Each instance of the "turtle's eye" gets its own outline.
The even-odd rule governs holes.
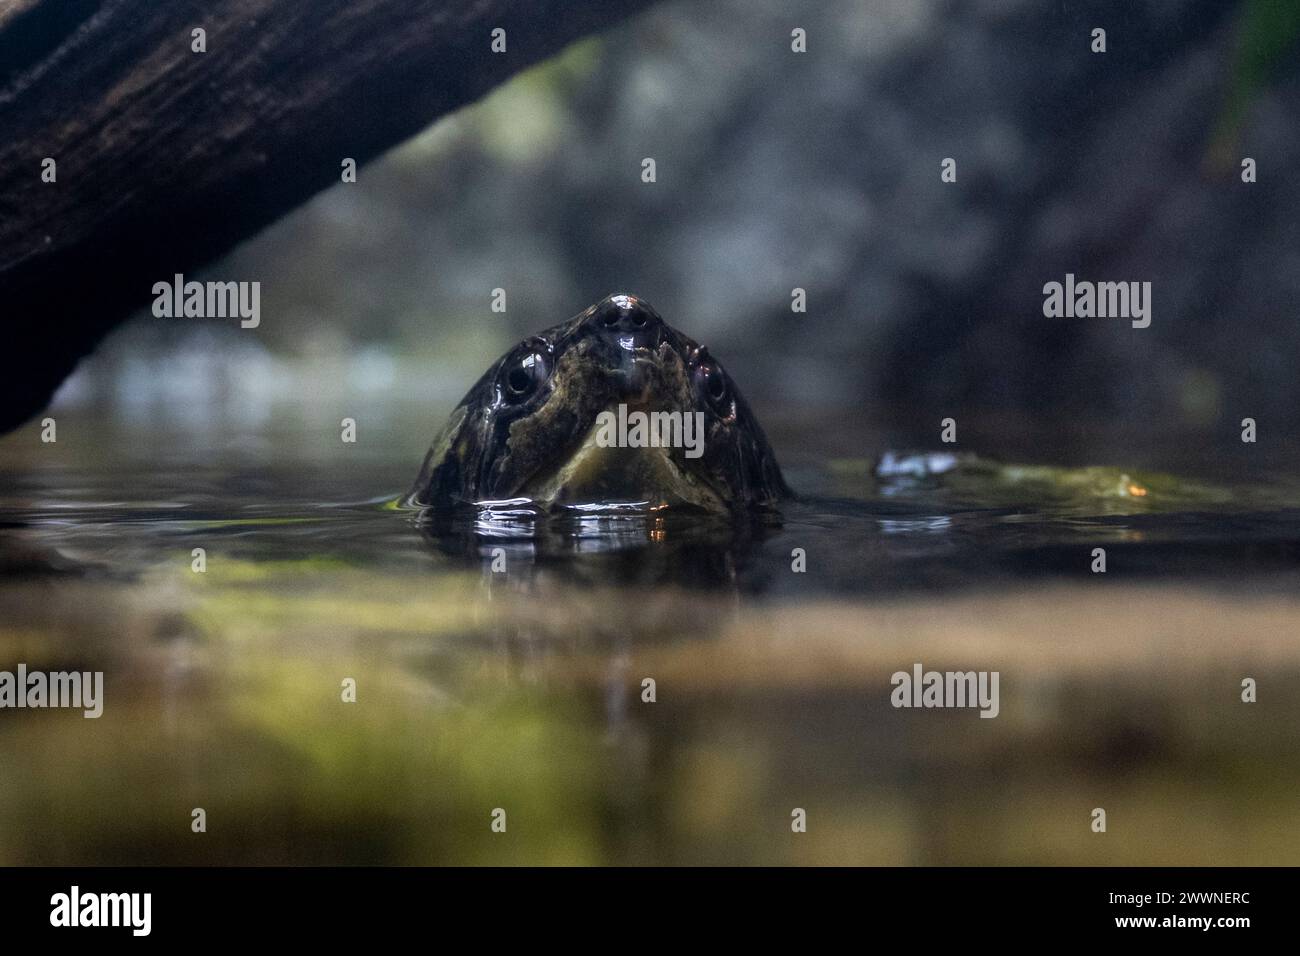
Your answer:
[[[513,402],[522,401],[534,393],[547,379],[550,373],[550,364],[549,357],[541,351],[533,351],[525,354],[512,364],[507,366],[504,377],[504,386],[503,391],[507,399]]]
[[[725,375],[720,368],[711,360],[707,360],[697,365],[694,374],[694,378],[697,390],[710,405],[720,412],[725,412],[730,399],[729,386]]]

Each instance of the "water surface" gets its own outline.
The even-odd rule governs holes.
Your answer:
[[[393,506],[419,463],[400,443],[326,452],[286,440],[248,446],[207,435],[213,454],[196,455],[156,434],[96,432],[70,421],[52,447],[21,431],[0,444],[0,668],[103,670],[107,689],[102,719],[64,711],[0,711],[0,863],[1289,863],[1300,848],[1299,685],[1300,492],[1282,479],[1241,484],[1119,468],[1001,468],[979,461],[947,474],[874,480],[866,459],[805,460],[788,470],[804,498],[763,519],[738,523],[662,516],[572,515],[540,521],[465,516],[436,526]],[[928,668],[1000,671],[1002,712],[894,710],[889,676],[917,662]],[[1090,832],[1092,808],[1107,808],[1108,833]],[[1240,702],[1244,677],[1258,680],[1259,703]],[[790,832],[793,809],[807,811],[807,833]],[[507,833],[490,831],[494,809],[506,810]],[[1107,573],[1092,573],[1095,547],[1106,549]],[[196,807],[207,811],[207,833],[191,832]],[[356,703],[341,700],[344,680],[356,681]],[[193,571],[193,548],[205,549],[206,571]],[[642,701],[644,679],[655,680],[655,702]]]

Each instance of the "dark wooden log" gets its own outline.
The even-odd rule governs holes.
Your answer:
[[[363,163],[533,63],[649,4],[648,0],[167,0],[14,0],[0,9],[0,307],[4,338],[0,353],[0,432],[9,430],[40,410],[79,359],[132,310],[150,305],[152,283],[197,268],[336,181],[344,156]],[[491,31],[498,26],[507,31],[507,53],[491,52]],[[56,183],[40,178],[45,156],[57,161]],[[193,52],[191,30],[205,29],[207,53]]]

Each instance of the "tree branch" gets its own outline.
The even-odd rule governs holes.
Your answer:
[[[150,304],[152,283],[197,268],[338,180],[344,156],[363,163],[576,39],[649,5],[650,0],[211,0],[18,0],[0,11],[0,294],[8,347],[0,351],[0,430],[9,430],[39,410],[82,356],[131,311]],[[508,53],[490,51],[491,30],[506,29]],[[192,52],[191,30],[205,29],[207,53]],[[57,161],[57,182],[41,181],[44,157]]]

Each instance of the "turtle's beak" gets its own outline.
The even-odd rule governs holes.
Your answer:
[[[624,352],[619,366],[612,374],[619,399],[634,404],[642,404],[649,400],[653,389],[660,376],[660,363],[656,354],[645,350]]]

